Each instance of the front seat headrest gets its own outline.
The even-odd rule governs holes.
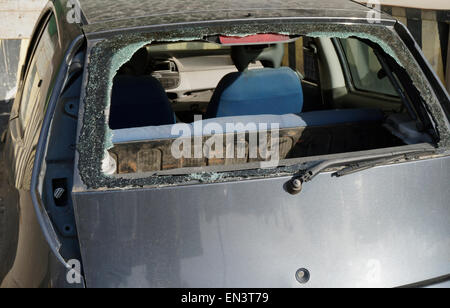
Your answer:
[[[156,78],[149,76],[142,76],[140,77],[123,75],[125,76],[115,76],[112,92],[109,123],[111,129],[117,129],[175,124],[175,116],[166,93],[160,82]]]
[[[275,69],[269,68],[247,70],[243,72],[236,72],[226,75],[220,82],[214,93],[207,110],[207,118],[249,115],[259,115],[263,114],[278,115],[288,114],[292,113],[296,114],[302,112],[303,106],[303,91],[299,76],[292,69],[285,67]]]
[[[265,67],[278,68],[280,67],[284,56],[284,48],[283,44],[275,44],[273,45],[259,45],[237,46],[232,46],[231,51],[231,57],[235,65],[240,72],[242,72],[246,70],[250,64],[256,61],[260,61]]]
[[[119,71],[119,74],[124,75],[140,76],[145,75],[146,70],[149,60],[149,55],[147,49],[144,47],[137,51],[127,63],[123,65]]]

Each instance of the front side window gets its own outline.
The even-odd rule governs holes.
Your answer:
[[[20,108],[20,117],[19,115],[22,130],[26,130],[33,116],[38,110],[39,103],[44,99],[46,99],[44,91],[49,87],[54,70],[52,63],[52,59],[55,54],[56,46],[58,40],[57,27],[55,17],[51,16],[41,35],[40,39],[36,47],[27,71],[27,75],[23,89],[23,93]]]

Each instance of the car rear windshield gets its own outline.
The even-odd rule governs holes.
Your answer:
[[[114,78],[108,124],[113,133],[113,147],[108,150],[109,169],[104,171],[113,174],[152,172],[191,167],[242,165],[251,162],[259,162],[268,166],[277,166],[281,160],[392,147],[415,143],[431,142],[431,137],[415,128],[415,115],[409,113],[399,94],[404,88],[393,67],[382,65],[388,55],[377,54],[371,46],[355,38],[334,40],[300,37],[287,43],[222,46],[214,43],[187,42],[150,44],[141,48],[119,70]],[[414,137],[402,135],[401,130],[406,127],[412,128]]]
[[[431,117],[426,113],[424,90],[416,87],[418,73],[403,63],[410,55],[396,49],[401,42],[389,45],[374,36],[362,35],[356,32],[347,34],[327,32],[310,34],[289,34],[266,33],[252,34],[206,36],[195,40],[151,40],[127,45],[112,52],[104,48],[97,58],[92,57],[85,110],[85,125],[80,139],[82,155],[95,150],[101,159],[101,176],[109,178],[145,178],[175,174],[189,175],[206,172],[227,172],[246,169],[258,170],[275,168],[300,159],[391,148],[424,143],[435,144],[439,142]],[[106,98],[104,115],[90,105],[89,93],[98,93],[99,81],[108,69],[100,70],[102,61],[116,67],[109,72],[108,89],[99,99]],[[89,125],[98,130],[97,139],[105,140],[101,147],[93,143],[84,142],[83,137],[90,138]],[[86,157],[85,166],[92,168],[93,161]],[[89,114],[98,114],[97,118],[89,122]],[[105,55],[112,57],[105,62]]]

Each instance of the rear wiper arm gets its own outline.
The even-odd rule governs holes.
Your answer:
[[[289,193],[293,194],[297,194],[301,192],[304,184],[313,180],[315,177],[328,168],[345,165],[346,167],[332,174],[333,177],[340,177],[366,170],[382,165],[405,160],[406,161],[418,158],[420,156],[436,154],[436,151],[429,150],[415,151],[398,154],[379,155],[369,158],[368,157],[362,158],[353,158],[333,159],[324,161],[308,169],[300,176],[295,176],[287,183],[286,188]]]
[[[366,161],[353,163],[346,167],[334,173],[333,176],[338,177],[340,177],[352,174],[358,172],[373,168],[379,165],[387,164],[396,162],[402,160],[409,160],[410,158],[410,154],[401,154],[403,155],[399,155],[377,159]]]

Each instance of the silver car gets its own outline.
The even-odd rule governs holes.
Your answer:
[[[8,270],[0,274],[3,287],[236,287],[259,288],[450,286],[450,98],[405,26],[388,15],[348,0],[230,1],[81,1],[50,0],[34,31],[6,134],[4,155],[8,168],[8,206],[2,215],[8,218],[9,237],[0,237],[0,248]]]

